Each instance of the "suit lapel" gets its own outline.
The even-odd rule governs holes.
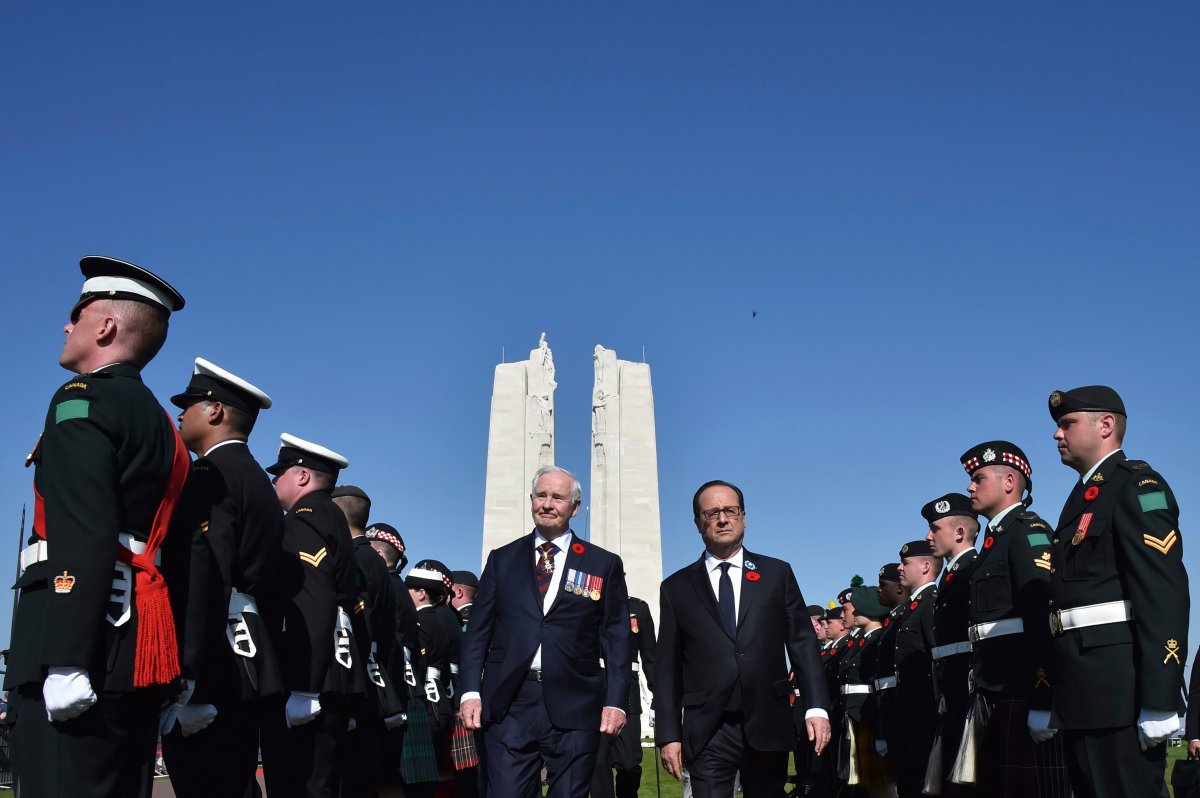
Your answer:
[[[759,583],[761,579],[761,575],[758,570],[757,557],[743,548],[743,566],[741,575],[741,586],[738,609],[737,627],[739,631],[759,593]],[[755,574],[758,578],[752,577],[751,574]]]
[[[717,627],[727,635],[733,638],[720,615],[719,608],[713,592],[704,556],[702,553],[700,560],[688,568],[688,577],[697,596],[699,603],[708,611]]]
[[[556,610],[564,600],[565,591],[563,587],[566,583],[567,576],[571,570],[583,571],[583,565],[589,545],[579,540],[573,532],[571,545],[570,543],[567,548],[561,577],[558,581],[558,588],[549,609],[545,614],[548,615]]]

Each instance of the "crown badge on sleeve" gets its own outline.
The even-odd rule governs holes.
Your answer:
[[[77,578],[70,574],[66,571],[54,578],[54,592],[58,594],[67,594],[72,591]]]

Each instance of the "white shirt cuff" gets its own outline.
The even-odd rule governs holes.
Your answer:
[[[626,711],[618,707],[607,707],[606,705],[605,709],[614,709],[620,712],[624,715],[627,715]]]
[[[481,700],[481,694],[476,691],[461,693],[460,699],[460,703],[471,700]]]
[[[828,720],[829,718],[827,711],[820,708],[811,708],[806,711],[805,716],[805,720],[813,718],[820,718]]]

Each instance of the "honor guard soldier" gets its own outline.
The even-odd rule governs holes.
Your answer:
[[[277,650],[288,695],[281,710],[264,725],[264,772],[269,794],[328,798],[339,793],[341,778],[340,761],[350,718],[348,704],[351,697],[364,692],[364,672],[354,664],[358,657],[351,619],[359,600],[349,529],[345,517],[329,496],[341,469],[348,467],[348,460],[331,449],[284,433],[276,462],[269,468],[280,503],[286,514],[276,599],[281,605],[282,619]]]
[[[67,337],[58,363],[75,374],[52,397],[41,438],[26,462],[36,465],[33,535],[20,557],[19,597],[4,688],[20,695],[13,741],[19,793],[24,796],[148,796],[153,772],[159,707],[177,693],[179,669],[172,615],[157,556],[187,476],[191,460],[169,417],[139,376],[166,340],[169,314],[184,307],[184,298],[160,277],[131,263],[91,255],[79,263],[86,282],[64,328]]]
[[[642,774],[641,724],[642,704],[639,671],[645,676],[649,692],[654,692],[655,629],[649,606],[644,600],[632,596],[628,598],[633,674],[630,684],[630,695],[627,724],[616,737],[602,736],[591,788],[591,798],[633,798],[637,796]]]
[[[842,624],[847,633],[841,645],[841,652],[836,655],[836,671],[830,694],[833,704],[830,721],[832,731],[831,744],[838,783],[844,785],[849,780],[850,748],[849,728],[846,723],[847,705],[851,699],[847,687],[851,680],[851,671],[857,673],[857,669],[862,631],[856,623],[852,600],[853,586],[841,591],[836,599],[840,607]]]
[[[283,516],[269,479],[246,446],[260,410],[271,407],[271,398],[256,386],[202,358],[196,358],[189,385],[170,400],[180,411],[178,420],[181,438],[198,459],[192,465],[182,503],[172,527],[173,544],[164,548],[164,568],[178,588],[172,594],[181,623],[181,665],[187,688],[162,719],[163,754],[176,796],[250,795],[256,778],[263,699],[281,694],[282,681],[273,645],[259,607],[260,596],[269,600],[283,536]]]
[[[958,493],[951,493],[927,503],[920,512],[930,527],[926,538],[934,555],[946,563],[938,583],[936,601],[933,612],[934,646],[931,652],[939,718],[939,728],[936,745],[940,747],[930,761],[940,765],[940,772],[927,774],[942,785],[940,794],[944,796],[969,794],[967,788],[953,785],[949,779],[963,733],[964,725],[970,704],[969,678],[972,646],[968,638],[968,609],[970,602],[970,579],[977,553],[974,546],[980,526],[969,497]]]
[[[451,573],[452,586],[451,605],[461,620],[462,630],[465,634],[469,626],[470,614],[478,589],[478,578],[472,571],[459,570]]]
[[[874,684],[874,696],[877,707],[876,751],[885,757],[888,753],[887,739],[894,734],[902,733],[896,713],[895,697],[896,693],[895,650],[896,634],[909,605],[909,591],[900,580],[898,563],[887,563],[879,569],[877,595],[881,603],[889,612],[882,620],[884,631],[881,635]]]
[[[398,697],[385,669],[395,638],[395,602],[386,565],[365,534],[371,506],[371,498],[360,488],[353,485],[339,485],[330,493],[333,500],[346,517],[357,572],[360,601],[364,603],[364,611],[353,616],[358,657],[367,665],[367,694],[350,700],[350,709],[354,728],[349,731],[342,765],[343,777],[341,798],[357,798],[376,795],[382,778],[383,758],[381,749],[386,720],[402,712]]]
[[[450,692],[453,638],[450,630],[437,607],[444,605],[450,588],[449,569],[439,561],[428,559],[418,562],[408,573],[405,582],[417,613],[419,646],[425,663],[424,672],[416,674],[420,692],[415,706],[410,707],[410,717],[415,713],[426,712],[433,743],[428,751],[411,750],[406,744],[405,755],[422,756],[425,760],[425,767],[432,766],[437,775],[436,780],[407,785],[407,792],[420,796],[433,795],[439,781],[452,779],[451,745],[454,705]]]
[[[1163,477],[1144,461],[1127,459],[1121,448],[1127,421],[1125,406],[1116,391],[1104,385],[1051,393],[1048,407],[1057,427],[1054,435],[1062,461],[1082,476],[1067,499],[1054,534],[1050,591],[1055,673],[1051,726],[1063,731],[1070,779],[1076,796],[1164,796],[1165,740],[1178,730],[1177,704],[1182,689],[1190,602],[1175,495]]]
[[[911,591],[908,609],[896,632],[895,657],[897,729],[889,729],[888,742],[896,771],[898,798],[918,798],[922,793],[937,724],[936,706],[932,679],[933,611],[937,593],[935,581],[941,568],[941,560],[934,556],[928,541],[920,540],[907,543],[901,548],[899,573],[901,581]]]
[[[878,722],[877,704],[874,700],[873,680],[877,671],[880,642],[884,630],[882,622],[889,612],[880,602],[875,588],[859,585],[852,589],[850,598],[845,605],[852,608],[854,623],[860,632],[854,664],[848,669],[846,682],[843,686],[846,697],[847,738],[854,740],[849,759],[848,785],[865,791],[870,798],[880,798],[894,794],[894,779],[890,763],[878,753],[875,745]]]
[[[1027,508],[1032,502],[1032,468],[1023,450],[1008,441],[989,441],[970,449],[959,458],[970,478],[971,509],[989,520],[982,545],[970,578],[969,636],[973,644],[972,668],[976,699],[976,723],[986,721],[982,735],[975,735],[979,793],[986,795],[1043,798],[1069,795],[1060,741],[1052,739],[1054,731],[1048,727],[1051,691],[1050,632],[1042,617],[1047,606],[1047,586],[1051,571],[1048,524]]]

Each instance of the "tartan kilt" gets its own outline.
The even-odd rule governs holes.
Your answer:
[[[405,726],[400,768],[402,778],[405,784],[439,781],[439,775],[436,750],[431,732],[427,707],[425,701],[415,700],[410,703]]]
[[[474,732],[468,730],[459,718],[455,716],[452,729],[450,752],[451,756],[451,762],[455,771],[459,771],[477,767],[479,763],[479,756],[476,747]]]
[[[977,753],[978,778],[976,784],[979,795],[999,798],[1069,798],[1071,792],[1061,734],[1043,743],[1035,744],[1030,736],[1027,724],[1029,705],[1024,695],[982,693],[991,710]]]

